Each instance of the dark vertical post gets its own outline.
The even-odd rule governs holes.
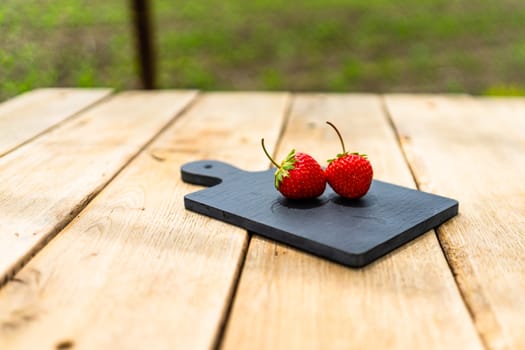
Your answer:
[[[152,33],[149,0],[131,0],[133,16],[133,25],[135,34],[136,56],[139,60],[140,76],[143,89],[155,89],[155,76],[156,72],[155,65],[155,57],[153,43],[153,37]]]

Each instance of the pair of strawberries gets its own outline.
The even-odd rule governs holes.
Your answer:
[[[372,166],[365,155],[357,153],[349,153],[345,150],[345,146],[341,135],[337,128],[331,123],[327,122],[336,132],[340,140],[343,150],[336,158],[328,160],[329,166],[324,170],[314,158],[307,154],[292,150],[279,166],[268,153],[265,148],[263,138],[261,142],[265,154],[278,169],[275,173],[275,188],[289,199],[301,200],[316,198],[324,192],[327,182],[337,194],[348,199],[358,199],[365,195],[368,191],[372,182],[373,172]]]

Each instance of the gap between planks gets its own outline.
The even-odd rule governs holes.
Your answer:
[[[413,180],[418,190],[423,190],[420,181],[417,176],[416,171],[407,154],[407,151],[403,145],[402,139],[403,135],[402,136],[392,117],[391,111],[389,110],[385,95],[380,95],[382,108],[387,119],[396,137],[398,147],[403,156],[405,163],[411,174]],[[473,323],[475,324],[475,316],[474,312],[466,299],[465,293],[460,287],[457,278],[457,274],[453,265],[447,255],[443,246],[439,233],[440,228],[438,227],[433,230],[433,232],[439,244],[444,259],[447,263],[447,265],[454,279],[458,293],[460,294],[465,307],[468,312]],[[489,345],[486,340],[477,329],[479,338],[485,349],[490,349]]]
[[[511,348],[521,349],[525,347],[525,338],[523,334],[525,305],[522,297],[525,290],[523,255],[523,196],[525,189],[521,176],[524,172],[523,162],[525,115],[525,98],[501,98],[409,95],[404,93],[386,96],[395,123],[398,127],[403,147],[413,166],[421,187],[428,191],[437,191],[458,199],[460,203],[460,214],[455,220],[440,227],[437,234],[440,243],[477,330],[485,346],[492,349]]]
[[[228,304],[219,328],[219,330],[212,348],[216,350],[220,349],[231,313],[241,277],[251,241],[254,233],[247,232],[247,243],[243,248],[240,266],[237,271],[233,282],[231,295],[228,299]],[[288,98],[284,109],[282,123],[275,144],[274,150],[272,153],[272,157],[276,159],[279,148],[289,120],[295,94],[290,94]],[[272,166],[271,161],[268,166]]]

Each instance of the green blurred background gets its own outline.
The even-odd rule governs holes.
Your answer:
[[[407,0],[401,1],[379,0],[306,0],[297,2],[280,0],[197,0],[191,1],[151,0],[158,65],[157,85],[161,88],[197,88],[207,90],[241,90],[346,91],[375,92],[460,92],[495,95],[525,95],[525,0]],[[0,101],[35,87],[52,86],[108,86],[120,89],[136,88],[140,86],[131,19],[131,8],[128,0],[0,0]]]

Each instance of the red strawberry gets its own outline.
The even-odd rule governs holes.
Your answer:
[[[334,191],[344,198],[351,199],[355,199],[360,198],[368,192],[373,178],[373,169],[366,155],[355,152],[351,153],[346,152],[344,143],[340,133],[336,127],[331,123],[327,122],[336,132],[340,140],[343,149],[342,153],[337,155],[335,159],[328,160],[329,164],[325,171],[327,181]]]
[[[268,153],[264,145],[264,138],[261,142],[264,152],[273,164],[278,168],[275,173],[275,188],[284,196],[290,199],[312,199],[318,197],[324,192],[326,185],[326,181],[324,171],[316,160],[307,154],[292,150],[283,161],[280,165],[275,162]]]

